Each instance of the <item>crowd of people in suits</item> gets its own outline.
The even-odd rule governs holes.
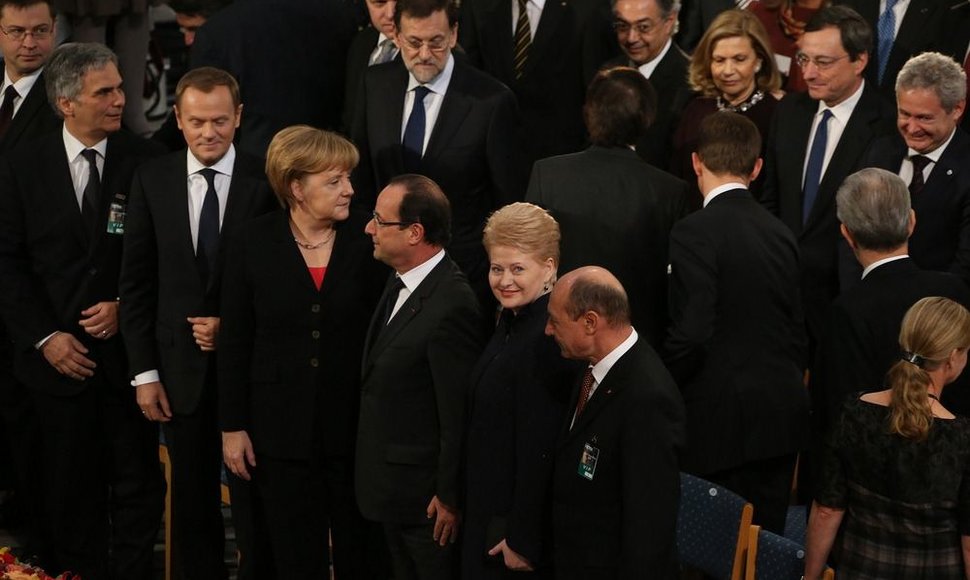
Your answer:
[[[0,318],[0,409],[7,476],[26,520],[24,554],[53,571],[72,570],[86,580],[148,578],[167,484],[157,466],[160,435],[172,462],[170,519],[174,578],[227,579],[220,483],[230,487],[240,579],[313,578],[480,579],[513,576],[566,579],[677,578],[675,532],[681,470],[722,485],[753,503],[755,524],[782,533],[795,477],[800,498],[812,502],[805,578],[819,578],[827,563],[846,575],[961,577],[970,569],[970,423],[970,396],[961,386],[970,334],[970,137],[965,113],[970,59],[970,4],[914,0],[684,0],[384,0],[352,4],[295,0],[172,0],[190,50],[191,70],[177,83],[173,112],[150,141],[122,128],[132,89],[115,54],[101,43],[54,43],[62,5],[46,0],[0,0]]]

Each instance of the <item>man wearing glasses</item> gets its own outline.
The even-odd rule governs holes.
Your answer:
[[[879,95],[877,88],[864,82],[863,75],[869,61],[873,42],[871,28],[857,13],[847,7],[833,6],[820,10],[809,23],[800,41],[796,61],[802,70],[809,92],[788,94],[778,106],[769,136],[766,157],[766,176],[762,203],[790,227],[799,242],[802,270],[805,317],[812,350],[822,335],[828,307],[840,289],[855,281],[849,273],[855,270],[855,261],[844,242],[840,242],[839,225],[835,210],[835,193],[845,177],[859,168],[863,154],[874,137],[892,132],[893,107]]]
[[[351,134],[361,153],[361,161],[354,174],[355,202],[373,210],[376,194],[396,175],[411,173],[426,175],[439,184],[450,200],[453,214],[453,240],[448,249],[484,303],[495,303],[487,284],[487,259],[481,244],[481,232],[487,214],[504,205],[523,198],[526,180],[514,134],[518,115],[514,96],[507,87],[452,56],[458,33],[457,6],[449,0],[398,0],[394,13],[397,43],[402,58],[366,69]]]
[[[612,7],[614,20],[613,25],[623,55],[607,61],[604,67],[629,66],[636,68],[649,80],[657,95],[656,118],[644,136],[636,142],[636,152],[648,163],[663,169],[669,165],[671,152],[671,137],[678,123],[679,117],[690,96],[687,78],[689,58],[671,39],[676,31],[680,0],[614,0]]]

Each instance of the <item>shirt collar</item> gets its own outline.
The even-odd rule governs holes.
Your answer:
[[[445,257],[445,251],[442,249],[429,259],[420,265],[415,267],[399,276],[402,282],[409,291],[413,293],[420,284],[427,276]]]
[[[653,59],[639,66],[638,69],[644,77],[649,79],[652,74],[669,50],[672,44],[672,40],[668,39],[661,52]]]
[[[880,266],[884,264],[903,259],[910,257],[907,253],[902,255],[894,256],[886,258],[881,259],[874,262],[864,269],[861,279],[865,279],[867,275]]]
[[[12,84],[15,88],[18,94],[21,99],[25,98],[36,82],[42,71],[42,69],[40,69],[22,77],[17,82],[12,82],[5,68],[4,70],[4,81],[2,87],[5,92],[7,86]]]
[[[594,365],[592,367],[592,374],[597,385],[601,384],[611,369],[620,358],[634,346],[638,338],[636,330],[631,327],[631,333],[626,339]]]
[[[234,145],[231,144],[225,155],[218,161],[209,167],[220,174],[231,176],[236,156]],[[192,175],[207,167],[194,156],[190,149],[186,149],[187,159],[187,174]]]
[[[861,98],[865,85],[865,81],[863,80],[857,90],[849,97],[834,107],[828,107],[824,101],[819,101],[818,106],[817,115],[828,109],[832,112],[832,114],[843,126],[847,123],[853,112],[855,107]]]
[[[955,127],[946,141],[938,147],[932,151],[927,153],[920,153],[912,148],[908,148],[908,156],[911,157],[915,155],[921,155],[930,159],[933,163],[937,163],[951,141],[956,131],[956,127]]]
[[[434,93],[441,95],[445,94],[450,83],[454,67],[454,58],[453,54],[449,53],[447,63],[441,73],[430,82],[423,84]],[[421,85],[413,75],[409,71],[409,81],[407,90],[411,91],[416,87]]]
[[[719,195],[725,192],[737,189],[743,189],[747,190],[748,186],[739,182],[729,182],[714,188],[705,196],[703,203],[703,207],[707,207],[711,200],[712,200]]]
[[[86,146],[69,132],[65,124],[62,129],[62,134],[68,161],[72,162],[80,155],[82,151],[89,148],[97,151],[102,159],[106,159],[107,138],[103,139],[90,148]]]

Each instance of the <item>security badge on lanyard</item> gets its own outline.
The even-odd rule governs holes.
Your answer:
[[[124,225],[126,214],[126,195],[122,193],[118,193],[110,205],[106,231],[110,234],[120,235],[124,234]]]
[[[595,435],[592,440],[584,445],[584,449],[579,462],[577,473],[582,477],[588,480],[593,480],[595,473],[600,449],[590,444],[596,442]]]

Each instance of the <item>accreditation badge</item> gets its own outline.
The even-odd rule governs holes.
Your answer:
[[[126,213],[125,198],[127,197],[123,194],[117,194],[110,205],[106,229],[107,233],[112,234],[120,235],[124,234],[124,225]]]
[[[593,480],[600,451],[599,448],[593,446],[589,443],[586,443],[578,466],[578,475],[588,480]]]

